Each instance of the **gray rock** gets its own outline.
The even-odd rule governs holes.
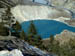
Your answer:
[[[6,6],[11,7],[13,7],[20,4],[23,5],[41,5],[39,3],[35,3],[31,1],[33,0],[0,0],[0,6],[3,7],[8,7]]]
[[[0,51],[0,56],[23,56],[22,52],[20,50],[16,49],[11,51],[6,50]]]
[[[13,40],[11,36],[11,39],[7,40],[2,39],[4,40],[0,40],[0,50],[9,50],[10,51],[14,49],[18,49],[21,50],[24,55],[29,55],[42,56],[51,56],[52,55],[53,56],[53,54],[50,54],[45,52],[41,50],[40,49],[28,44],[29,43],[25,42],[24,41],[17,38],[13,38]]]

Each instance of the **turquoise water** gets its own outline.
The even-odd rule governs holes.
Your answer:
[[[64,30],[66,29],[70,31],[75,32],[75,27],[72,27],[65,24],[64,23],[52,20],[35,20],[33,21],[37,31],[40,36],[41,34],[41,36],[43,39],[46,38],[50,37],[50,35],[54,35],[59,34]],[[30,25],[30,21],[26,21],[28,22],[24,22],[20,25],[22,25],[22,29],[27,33],[28,29]]]

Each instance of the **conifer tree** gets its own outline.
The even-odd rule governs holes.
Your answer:
[[[36,29],[35,25],[34,25],[33,21],[30,21],[30,26],[28,32],[29,43],[35,46],[41,47],[42,43],[42,41],[40,40],[42,40],[41,36],[38,35]]]
[[[22,32],[20,34],[20,39],[27,41],[27,37],[24,31],[22,29]]]
[[[36,35],[37,33],[35,26],[32,20],[30,23],[30,25],[29,29],[28,34]]]
[[[29,41],[28,42],[33,45],[35,45],[35,35],[37,35],[37,32],[34,24],[33,21],[30,21],[30,26],[28,31],[28,35]]]
[[[48,51],[53,52],[54,46],[53,41],[54,43],[54,36],[52,35],[50,35],[50,39],[48,47]]]
[[[52,35],[50,35],[50,44],[52,44],[54,40],[54,36]]]
[[[15,29],[16,33],[17,32],[21,30],[21,26],[17,20],[15,26],[12,27]]]
[[[38,47],[42,49],[43,45],[43,43],[42,39],[40,35],[37,35],[35,39],[36,39],[35,42],[35,43]]]

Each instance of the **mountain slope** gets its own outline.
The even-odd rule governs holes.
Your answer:
[[[30,1],[32,0],[21,0],[23,1],[19,0],[10,0],[12,1],[8,0],[0,0],[1,5],[3,5],[3,7],[7,7],[7,6],[11,7],[11,11],[13,15],[16,19],[18,21],[21,23],[25,21],[34,20],[36,20],[41,19],[39,20],[44,19],[48,19],[49,20],[54,19],[58,19],[60,21],[62,21],[62,20],[59,19],[57,18],[63,17],[63,19],[64,17],[63,22],[65,20],[67,19],[65,19],[66,17],[69,21],[71,17],[72,19],[72,13],[68,10],[63,8],[53,7],[42,4],[35,2]]]
[[[45,0],[48,1],[50,4],[51,5],[55,7],[59,7],[60,9],[60,7],[70,10],[73,14],[75,19],[75,0],[55,0],[57,1],[53,0]]]
[[[43,5],[19,5],[13,8],[12,9],[11,11],[14,16],[20,23],[26,21],[32,20],[36,20],[40,19],[38,20],[44,19],[48,19],[49,20],[53,19],[57,19],[61,17],[68,18],[72,18],[71,13],[67,10],[60,8],[51,7]]]

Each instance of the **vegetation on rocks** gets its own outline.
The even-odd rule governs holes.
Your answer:
[[[36,46],[42,49],[43,43],[42,45],[43,42],[41,36],[37,34],[37,32],[34,24],[33,21],[31,21],[30,26],[28,30],[28,34],[26,34],[23,30],[20,34],[20,38],[26,41],[30,44],[34,46]]]
[[[62,41],[58,40],[57,40],[52,36],[50,36],[50,37],[47,47],[46,45],[46,50],[51,53],[56,54],[58,56],[75,56],[75,37],[72,39],[73,36],[72,35],[70,39],[69,37],[69,41],[66,43],[67,42],[63,42],[63,44],[60,45],[60,43],[62,43]],[[67,41],[67,39],[66,38],[68,37],[64,36],[63,36],[66,40],[62,40],[65,41]],[[62,38],[61,35],[60,38]],[[66,35],[67,35],[67,34],[66,33]],[[70,34],[69,33],[69,35],[70,35]],[[46,39],[46,41],[47,41],[47,40]]]

